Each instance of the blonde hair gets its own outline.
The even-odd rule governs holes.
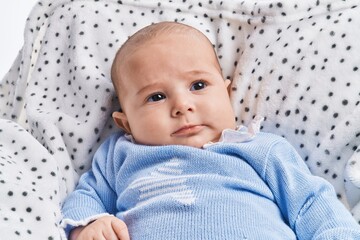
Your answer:
[[[126,61],[127,56],[134,52],[139,46],[143,45],[148,42],[159,36],[171,34],[186,34],[186,36],[193,37],[203,40],[213,49],[216,62],[217,66],[221,73],[221,68],[215,51],[213,45],[207,37],[200,31],[188,25],[176,22],[161,22],[149,25],[141,29],[131,36],[120,48],[117,52],[113,61],[111,69],[111,77],[116,93],[118,93],[119,87],[120,78],[119,67],[122,63]]]

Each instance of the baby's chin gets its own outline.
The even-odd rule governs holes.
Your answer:
[[[220,138],[220,133],[219,136],[214,137],[216,138],[204,138],[196,139],[191,138],[186,141],[182,141],[181,143],[177,143],[177,145],[182,145],[191,147],[200,148],[204,148],[202,147],[206,144],[218,142]]]
[[[211,141],[163,141],[155,143],[156,142],[148,143],[140,143],[135,141],[136,143],[145,145],[154,146],[163,146],[176,145],[192,147],[197,148],[201,148],[206,144],[210,142]]]
[[[202,148],[205,144],[214,143],[219,141],[221,134],[221,133],[215,135],[211,134],[206,135],[208,136],[201,135],[201,134],[188,137],[178,138],[174,138],[172,137],[168,138],[164,137],[160,139],[157,141],[153,138],[152,141],[139,141],[139,139],[133,138],[134,142],[138,144],[153,146],[158,146],[175,145],[179,145],[198,148]]]

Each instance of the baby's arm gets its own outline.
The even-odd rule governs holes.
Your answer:
[[[115,175],[112,163],[111,148],[114,144],[110,141],[116,141],[112,138],[102,144],[95,154],[92,165],[92,169],[82,175],[75,190],[67,197],[62,207],[62,212],[63,218],[61,224],[67,235],[74,227],[86,226],[91,222],[105,216],[116,215],[117,213],[116,203],[117,199],[117,195],[114,189]]]
[[[273,192],[276,200],[286,220],[290,226],[295,232],[298,239],[360,239],[360,227],[350,213],[345,207],[337,198],[334,189],[330,183],[321,178],[311,174],[304,162],[288,142],[282,141],[274,145],[269,155],[266,167],[266,180]]]
[[[98,219],[91,223],[86,226],[78,227],[74,229],[70,232],[69,240],[81,240],[102,239],[111,239],[130,240],[129,234],[125,223],[119,219],[113,216],[106,216]]]

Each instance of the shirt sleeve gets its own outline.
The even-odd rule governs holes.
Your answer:
[[[294,148],[283,138],[272,146],[267,156],[264,172],[265,174],[264,178],[274,195],[277,203],[285,219],[296,234],[299,239],[360,239],[360,227],[350,213],[345,207],[337,198],[333,186],[323,178],[311,174],[303,159],[299,156]]]
[[[112,145],[110,139],[102,144],[95,154],[93,161],[92,168],[81,176],[76,188],[65,200],[62,209],[63,218],[61,224],[67,235],[75,227],[80,226],[84,226],[102,216],[112,214],[116,215],[116,194],[108,179],[114,179],[113,172],[109,172],[109,167],[106,166],[109,158],[111,157]]]

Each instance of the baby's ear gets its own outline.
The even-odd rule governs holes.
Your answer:
[[[228,93],[230,93],[231,87],[231,80],[227,79],[224,81],[224,83],[227,89]]]
[[[131,130],[129,124],[129,123],[125,114],[126,113],[120,112],[113,112],[112,115],[114,121],[117,127],[118,127],[123,130],[127,133],[131,134]]]

